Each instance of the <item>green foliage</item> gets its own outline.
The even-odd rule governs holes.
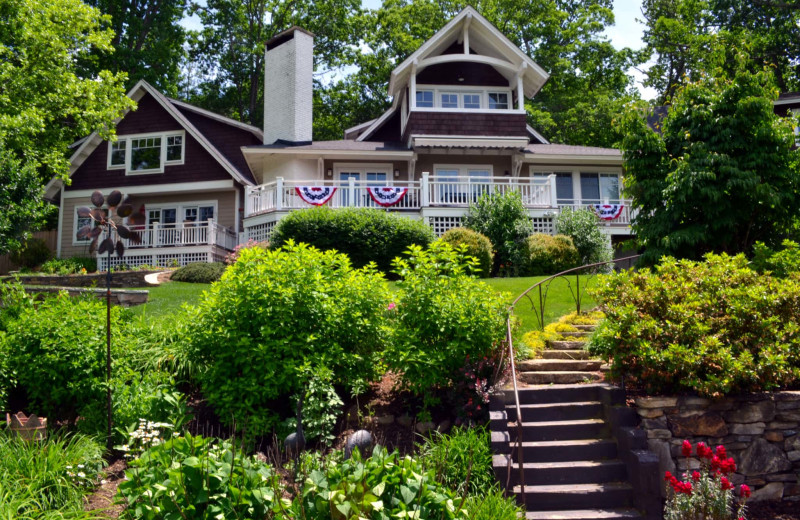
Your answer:
[[[475,258],[478,262],[478,273],[483,277],[489,277],[491,270],[493,257],[492,244],[488,237],[470,229],[461,227],[448,229],[439,239],[449,244],[456,250],[462,243],[466,248],[466,254]]]
[[[561,211],[556,218],[556,228],[558,233],[570,237],[579,254],[579,265],[583,265],[608,261],[613,258],[613,254],[608,237],[600,229],[597,216],[591,211],[587,209]]]
[[[97,514],[83,512],[85,495],[96,482],[97,475],[102,466],[102,448],[89,438],[79,435],[67,437],[51,432],[47,439],[37,442],[25,441],[5,431],[0,431],[0,519],[47,520],[54,519],[77,520],[87,518],[99,518]]]
[[[436,241],[428,251],[416,246],[410,247],[408,257],[395,259],[395,272],[402,278],[397,283],[400,293],[392,312],[394,320],[394,340],[384,354],[390,368],[399,373],[402,386],[423,397],[426,406],[436,402],[431,392],[438,388],[456,387],[465,380],[464,368],[470,360],[480,360],[485,357],[492,357],[497,345],[505,335],[506,299],[484,283],[467,274],[469,267],[476,264],[475,259],[465,259],[463,250],[455,251],[446,242]]]
[[[68,275],[73,274],[80,274],[84,270],[88,273],[97,272],[97,262],[95,257],[71,257],[69,258],[56,258],[49,260],[41,265],[41,272],[48,274]]]
[[[33,162],[24,162],[7,149],[0,129],[0,184],[3,188],[0,192],[0,207],[7,209],[0,213],[0,253],[20,250],[24,245],[26,240],[30,238],[32,230],[39,229],[45,222],[48,216],[55,212],[55,207],[42,198],[42,189],[36,166]]]
[[[469,496],[465,502],[464,507],[469,513],[470,520],[514,520],[525,516],[522,508],[518,506],[514,498],[507,497],[501,487],[497,486],[482,496]]]
[[[571,238],[565,235],[551,235],[536,233],[527,238],[525,242],[525,250],[528,261],[525,267],[526,276],[551,275],[579,266],[579,253]]]
[[[462,428],[456,427],[451,434],[443,434],[437,431],[434,435],[421,446],[420,455],[427,465],[432,465],[440,483],[462,495],[475,496],[482,496],[491,492],[497,483],[492,468],[492,452],[489,441],[489,434],[486,429],[481,427],[471,428]]]
[[[30,238],[24,242],[20,249],[11,253],[10,257],[11,261],[23,268],[31,268],[40,266],[52,257],[53,253],[47,246],[44,240],[36,238]]]
[[[645,250],[644,262],[654,263],[663,255],[697,259],[707,252],[748,253],[757,240],[772,246],[779,242],[796,217],[800,193],[800,152],[791,149],[794,143],[790,124],[774,114],[772,101],[776,96],[769,74],[738,72],[733,79],[704,78],[679,89],[659,134],[647,127],[642,112],[633,107],[623,116],[622,127],[625,133],[622,145],[626,171],[626,192],[633,198],[632,207],[641,218],[634,219],[633,228]]]
[[[375,262],[379,270],[385,273],[390,271],[393,259],[401,255],[411,244],[425,247],[433,241],[435,237],[430,227],[422,221],[410,219],[397,214],[376,209],[362,208],[331,209],[327,207],[319,207],[306,210],[292,212],[284,218],[280,220],[271,238],[271,248],[279,248],[291,240],[297,243],[306,243],[325,251],[333,249],[348,256],[353,265],[358,268],[365,266],[371,262]]]
[[[306,365],[327,367],[333,371],[333,383],[352,388],[376,377],[378,370],[377,358],[387,343],[383,317],[389,298],[383,276],[370,266],[355,271],[346,256],[332,251],[323,252],[304,244],[295,245],[291,240],[281,249],[268,251],[258,248],[242,250],[238,261],[227,269],[221,280],[205,293],[195,312],[189,319],[187,338],[193,362],[202,368],[199,378],[204,394],[224,420],[234,419],[237,425],[244,425],[252,433],[264,432],[276,424],[277,417],[270,409],[270,402],[305,389],[297,371]]]
[[[777,252],[771,249],[761,242],[757,242],[754,246],[754,252],[752,262],[752,267],[762,273],[768,271],[774,276],[781,277],[787,277],[792,273],[796,273],[800,272],[800,245],[796,242],[789,240],[785,240],[782,245],[785,248]]]
[[[654,270],[624,271],[604,277],[595,294],[605,307],[607,317],[592,337],[589,351],[611,361],[611,376],[633,376],[651,393],[692,391],[709,396],[774,389],[800,381],[800,280],[796,277],[779,280],[748,269],[746,257],[708,254],[703,262],[666,258]]]
[[[125,481],[119,485],[118,493],[128,504],[121,514],[121,518],[141,520],[228,518],[267,518],[271,513],[280,514],[282,498],[275,491],[279,477],[270,467],[253,457],[244,456],[242,449],[226,441],[187,435],[174,437],[149,449],[140,458],[130,462]]]
[[[531,234],[532,228],[530,218],[524,206],[519,192],[508,191],[503,193],[497,192],[483,194],[475,204],[471,204],[463,222],[464,226],[480,233],[489,238],[494,249],[494,264],[492,270],[493,275],[500,273],[517,274],[519,269],[525,262],[522,251],[522,244],[525,238]]]
[[[208,284],[219,280],[226,267],[225,263],[219,262],[214,262],[210,263],[204,262],[191,263],[178,269],[172,273],[170,279],[178,282],[201,283]]]
[[[303,395],[302,414],[302,423],[306,440],[318,439],[322,444],[329,446],[335,438],[333,432],[343,405],[342,401],[331,384],[332,374],[330,370],[324,367],[307,368],[302,371],[302,379],[308,381],[308,386]],[[286,420],[288,429],[296,432],[297,422],[295,417]]]

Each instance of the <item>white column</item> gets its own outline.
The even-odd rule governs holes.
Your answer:
[[[245,216],[248,216],[254,212],[252,199],[253,187],[249,186],[245,186]],[[236,199],[238,202],[238,195]],[[238,221],[238,214],[237,219]]]
[[[351,176],[348,179],[348,189],[349,195],[348,206],[354,207],[358,206],[356,198],[355,178]]]
[[[283,208],[284,186],[284,177],[276,177],[276,196],[275,209],[280,212]]]
[[[410,108],[412,110],[416,109],[416,82],[417,64],[418,63],[414,62],[411,67],[410,80],[410,90],[409,94]]]
[[[430,187],[429,180],[430,172],[422,172],[421,182],[420,187],[421,197],[420,206],[425,207],[429,206],[429,200]]]
[[[556,208],[558,207],[557,199],[556,180],[556,174],[552,174],[548,176],[550,188],[550,193],[551,207]]]
[[[217,232],[215,223],[213,218],[207,220],[207,227],[206,231],[207,235],[206,240],[208,245],[214,245],[216,242],[216,234]]]
[[[155,221],[152,225],[152,231],[151,229],[152,237],[152,243],[153,247],[159,247],[160,245],[159,227],[159,223]]]
[[[518,110],[524,110],[524,93],[522,77],[521,75],[517,75],[517,92]]]

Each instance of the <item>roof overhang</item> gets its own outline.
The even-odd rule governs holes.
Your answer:
[[[258,171],[265,159],[274,156],[286,158],[295,158],[305,160],[325,159],[383,161],[407,161],[414,158],[414,152],[410,150],[353,150],[306,148],[289,147],[285,148],[244,147],[240,148],[251,171]]]
[[[499,137],[493,136],[446,136],[424,135],[411,135],[409,139],[409,146],[414,149],[423,148],[462,148],[523,150],[529,143],[529,139],[525,138],[510,136]]]
[[[562,165],[580,165],[609,166],[622,166],[623,162],[622,154],[618,156],[610,155],[583,155],[553,154],[523,153],[522,158],[524,163],[528,163]]]

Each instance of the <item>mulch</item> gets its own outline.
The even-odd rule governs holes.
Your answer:
[[[746,516],[748,520],[800,520],[800,502],[778,501],[766,501],[753,503],[748,505]]]
[[[127,466],[124,459],[117,459],[110,464],[104,471],[100,478],[106,483],[101,484],[92,494],[87,497],[87,502],[84,509],[87,511],[101,511],[104,517],[114,519],[118,518],[124,508],[122,504],[115,501],[118,486],[124,478],[124,472]]]

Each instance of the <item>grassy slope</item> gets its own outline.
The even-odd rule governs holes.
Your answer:
[[[162,319],[177,311],[184,303],[195,304],[200,300],[202,292],[208,289],[211,285],[177,282],[172,282],[150,289],[149,303],[131,309],[135,316],[139,316],[149,321]],[[546,323],[552,322],[562,315],[576,310],[574,300],[569,288],[575,289],[575,278],[571,276],[569,285],[565,279],[557,279],[551,283],[546,294],[545,319]],[[484,280],[498,291],[509,293],[510,297],[509,303],[526,289],[545,277],[528,277],[526,278],[497,278]],[[514,312],[520,318],[520,327],[517,331],[517,336],[537,327],[538,322],[531,307],[531,303],[526,299],[522,299]],[[582,309],[587,310],[596,304],[583,293]],[[583,288],[587,282],[590,287],[596,285],[596,278],[589,279],[582,275],[580,284]],[[538,290],[532,293],[538,308]],[[394,287],[392,282],[389,286]]]

